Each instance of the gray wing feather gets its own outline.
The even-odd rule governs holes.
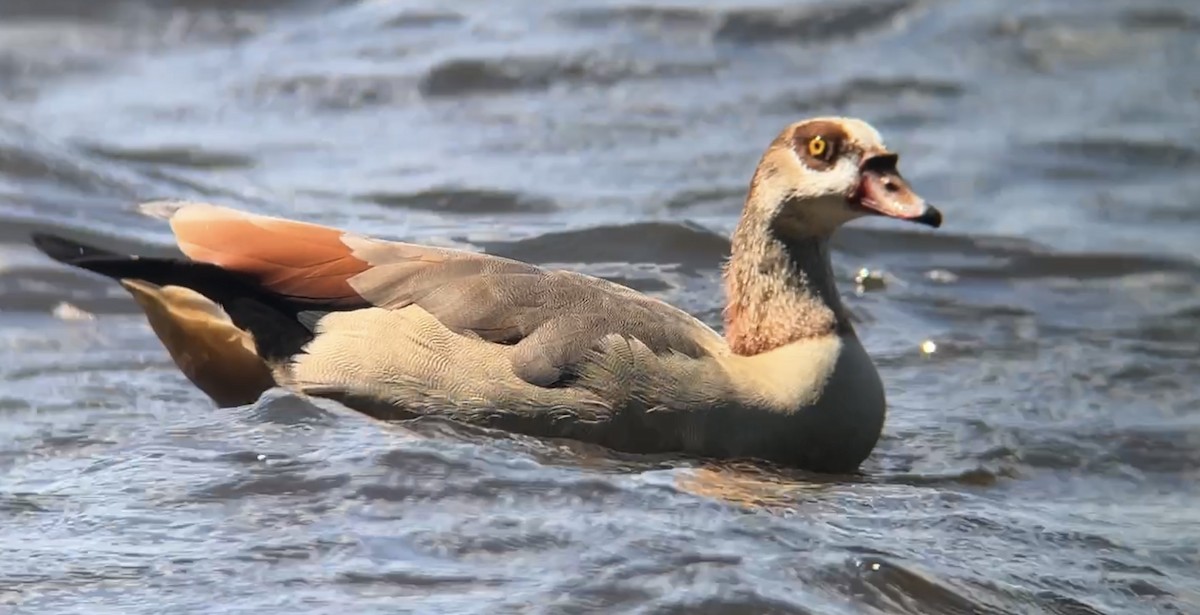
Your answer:
[[[489,255],[406,244],[373,241],[357,250],[373,266],[349,281],[374,306],[396,309],[416,304],[454,332],[516,347],[512,355],[514,372],[525,381],[542,386],[552,386],[571,376],[573,367],[588,356],[604,336],[616,334],[637,339],[655,353],[676,353],[696,358],[704,357],[720,338],[712,330],[681,310],[621,285],[575,272],[547,270],[533,265]]]

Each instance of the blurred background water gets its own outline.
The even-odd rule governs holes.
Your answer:
[[[1200,8],[1192,0],[876,0],[737,3],[580,0],[529,2],[358,0],[5,0],[0,3],[0,603],[0,613],[61,613],[1200,613],[1200,147]],[[943,209],[948,224],[932,234],[888,220],[861,221],[838,236],[834,267],[889,390],[891,408],[884,438],[858,477],[819,477],[736,464],[627,456],[566,442],[545,442],[431,421],[396,426],[274,392],[252,407],[217,410],[177,372],[130,299],[115,285],[53,264],[27,247],[30,230],[57,230],[124,250],[167,251],[169,229],[136,203],[153,198],[195,198],[402,239],[466,247],[610,277],[678,304],[717,325],[722,298],[717,272],[757,156],[788,122],[825,113],[861,116],[881,129],[916,189]],[[855,284],[862,267],[882,275],[882,283]]]

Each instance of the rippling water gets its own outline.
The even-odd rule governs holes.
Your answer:
[[[1200,613],[1200,148],[1200,11],[1191,0],[793,2],[772,4],[557,0],[536,3],[278,0],[7,0],[0,5],[0,267],[0,611],[23,613],[508,613]],[[116,285],[53,265],[26,245],[29,230],[57,230],[126,250],[168,251],[167,226],[135,203],[161,197],[196,198],[403,239],[462,246],[608,276],[675,302],[716,325],[722,300],[716,273],[756,158],[782,125],[828,112],[861,116],[881,127],[917,189],[944,209],[948,225],[929,234],[883,220],[857,224],[838,238],[834,268],[890,391],[891,410],[883,441],[857,477],[825,477],[682,459],[623,456],[568,442],[545,442],[431,421],[396,426],[277,393],[245,409],[216,409],[178,373],[129,298]],[[862,267],[881,272],[884,284],[855,285]]]

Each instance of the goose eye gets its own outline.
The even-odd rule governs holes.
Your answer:
[[[820,159],[825,156],[829,149],[828,143],[820,136],[816,136],[808,141],[808,152],[810,156]]]

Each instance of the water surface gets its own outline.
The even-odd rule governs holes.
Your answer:
[[[1186,0],[770,2],[549,1],[534,3],[283,0],[11,0],[0,6],[0,353],[0,610],[19,613],[1059,613],[1200,613],[1200,243],[1200,11]],[[858,477],[826,477],[669,457],[640,457],[427,421],[395,426],[274,392],[250,408],[216,409],[178,373],[129,298],[115,285],[53,264],[27,247],[30,230],[52,230],[126,250],[165,253],[170,241],[167,225],[136,203],[157,198],[200,199],[392,237],[476,249],[605,276],[665,298],[718,325],[722,296],[717,276],[750,174],[767,142],[789,121],[825,113],[861,116],[882,129],[913,185],[946,213],[944,229],[931,233],[883,220],[860,222],[837,237],[835,271],[890,393],[885,437]],[[881,272],[885,284],[856,287],[861,268]]]

